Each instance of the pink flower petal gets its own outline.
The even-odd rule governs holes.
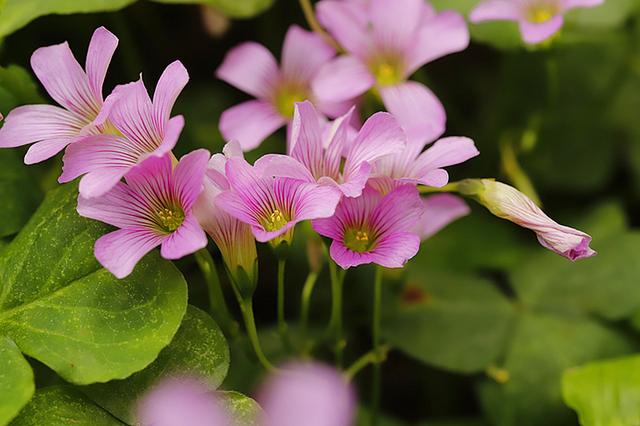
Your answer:
[[[388,194],[379,202],[371,213],[371,217],[370,221],[371,225],[379,235],[384,235],[399,232],[407,232],[414,231],[417,222],[421,219],[423,212],[423,206],[417,188],[412,185],[403,185],[396,188]]]
[[[331,0],[323,0],[317,3],[316,8],[317,17],[320,22],[346,50],[362,58],[366,56],[370,46],[367,33],[368,17],[366,7],[363,2]]]
[[[82,128],[86,123],[82,121],[74,114],[59,107],[50,105],[27,105],[13,109],[6,118],[4,124],[0,130],[0,148],[6,148],[17,147],[35,142],[53,140],[41,148],[45,148],[49,156],[45,158],[40,155],[31,154],[29,163],[34,163],[37,159],[41,161],[55,155],[78,136]],[[56,151],[51,149],[55,147],[60,148]]]
[[[203,231],[196,218],[192,213],[185,217],[184,221],[178,229],[173,232],[163,240],[161,247],[161,254],[164,259],[178,259],[195,252],[207,246],[207,238],[205,232]]]
[[[557,33],[563,25],[564,21],[563,17],[561,15],[557,15],[546,22],[537,24],[522,20],[520,22],[520,31],[523,38],[526,43],[533,44],[539,43],[547,39]]]
[[[471,210],[466,203],[460,198],[450,194],[442,193],[444,194],[436,194],[424,199],[423,198],[424,212],[419,227],[419,232],[423,240],[429,238],[454,221],[469,214]]]
[[[419,152],[425,144],[433,141],[443,134],[446,126],[446,114],[443,106],[436,96],[426,87],[420,83],[412,81],[408,81],[400,84],[381,87],[380,91],[384,103],[387,110],[394,115],[404,130],[410,145]]]
[[[471,22],[476,23],[495,20],[519,20],[521,15],[520,11],[520,7],[517,2],[509,0],[484,0],[479,3],[471,12],[469,17]]]
[[[103,222],[119,228],[139,228],[143,226],[145,217],[141,212],[139,204],[131,202],[132,196],[131,190],[124,183],[117,183],[110,191],[99,197],[88,198],[81,195],[78,198],[77,212],[82,216]]]
[[[258,399],[264,410],[264,416],[260,420],[261,426],[350,426],[354,418],[356,400],[354,390],[340,372],[332,367],[314,363],[296,363],[284,366],[280,370],[269,377],[259,392]]]
[[[203,189],[203,184],[207,167],[210,157],[210,153],[204,149],[198,149],[182,157],[180,161],[173,171],[173,183],[176,196],[179,198],[184,210],[190,210],[197,200]]]
[[[463,16],[456,12],[450,11],[444,11],[423,23],[419,29],[416,41],[408,51],[407,56],[408,62],[407,67],[406,76],[413,74],[418,68],[427,63],[452,53],[459,52],[467,48],[470,40],[469,32],[466,21]]]
[[[312,81],[312,88],[315,95],[321,102],[343,102],[354,98],[364,93],[374,85],[375,81],[374,77],[364,63],[359,59],[354,56],[347,55],[343,55],[325,64]]]
[[[180,61],[175,61],[168,65],[160,77],[157,83],[153,98],[153,111],[155,122],[160,134],[164,133],[164,127],[170,118],[171,111],[177,98],[188,82],[189,76],[186,69]]]
[[[406,145],[406,137],[395,118],[391,114],[383,112],[378,112],[373,115],[366,121],[353,142],[350,151],[346,154],[347,159],[344,168],[344,174],[345,180],[349,180],[353,174],[358,170],[363,162],[367,162],[371,163],[385,156],[401,151]]]
[[[598,6],[604,3],[604,0],[561,0],[560,2],[562,11],[566,11],[575,8],[584,7],[586,8]]]
[[[254,42],[247,42],[239,45],[228,52],[219,68],[216,71],[216,76],[220,79],[249,94],[258,98],[265,98],[271,94],[278,78],[279,72],[277,63],[271,52],[263,46]]]
[[[377,242],[375,249],[371,253],[371,262],[375,263],[387,268],[401,268],[406,264],[408,260],[415,256],[419,250],[420,246],[420,238],[415,234],[407,232],[398,232],[384,237]]]
[[[256,161],[254,166],[257,172],[263,176],[284,177],[295,179],[310,183],[315,182],[314,176],[310,174],[309,170],[297,160],[289,156],[278,154],[268,154],[261,157]]]
[[[118,38],[104,27],[99,27],[94,32],[88,49],[85,66],[87,75],[91,89],[96,99],[103,100],[102,88],[108,67],[118,44]]]
[[[370,15],[372,23],[372,28],[376,42],[376,46],[383,49],[396,49],[401,51],[405,49],[414,38],[422,17],[422,10],[424,6],[424,0],[394,0],[392,7],[387,0],[371,0],[370,5]]]
[[[49,139],[38,142],[31,145],[24,157],[24,163],[28,165],[34,164],[48,159],[54,156],[61,151],[68,145],[76,140],[71,138],[60,138],[56,139]]]
[[[61,44],[39,48],[32,54],[31,65],[34,72],[52,98],[67,109],[91,121],[98,114],[101,104],[101,100],[95,96],[90,86],[88,77],[71,52],[67,42]]]
[[[361,253],[352,251],[346,247],[342,241],[337,239],[334,239],[331,244],[330,249],[330,256],[341,268],[346,269],[360,265],[369,264],[374,262],[374,257],[371,252],[365,252]]]
[[[281,57],[283,78],[287,81],[303,83],[309,82],[313,76],[317,73],[321,66],[332,58],[335,54],[335,50],[330,46],[317,34],[304,30],[296,25],[292,25],[287,32],[283,45]]]
[[[118,97],[111,109],[110,119],[113,123],[123,135],[137,146],[142,147],[159,140],[161,137],[158,127],[158,123],[155,123],[153,117],[153,106],[142,78],[135,82],[116,87]]]
[[[308,220],[331,217],[335,212],[336,207],[341,198],[341,193],[333,187],[311,184],[303,184],[296,188],[295,203],[295,218],[297,221]],[[283,179],[279,186],[291,188],[292,184],[289,179]]]
[[[464,162],[480,154],[474,143],[471,139],[464,137],[448,137],[439,140],[419,156],[416,160],[410,167],[408,177],[417,179],[417,182],[427,185],[440,187],[447,183],[446,174],[442,168]],[[444,182],[440,179],[441,175],[445,177]]]
[[[244,151],[249,151],[259,146],[263,140],[285,124],[285,120],[275,109],[271,104],[264,101],[253,100],[241,103],[230,108],[223,112],[221,116],[219,125],[221,133],[225,139],[238,141]]]
[[[142,228],[140,229],[121,229],[110,233],[103,236],[96,241],[95,248],[95,255],[100,264],[108,270],[119,279],[125,278],[132,272],[139,260],[156,247],[161,244],[163,237],[153,233],[147,229]]]

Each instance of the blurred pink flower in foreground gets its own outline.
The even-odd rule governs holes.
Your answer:
[[[356,406],[356,399],[354,391],[339,371],[331,367],[317,363],[293,363],[285,366],[277,372],[269,376],[258,394],[258,401],[264,410],[264,417],[260,423],[261,426],[351,426]]]
[[[31,65],[36,75],[49,94],[61,107],[50,105],[29,105],[17,107],[10,112],[0,132],[0,148],[15,147],[33,143],[25,157],[25,164],[37,163],[52,157],[69,145],[88,135],[102,133],[109,107],[103,101],[102,87],[107,70],[118,43],[118,38],[102,26],[93,33],[87,54],[84,71],[71,51],[67,42],[37,49],[31,57]]]
[[[589,247],[592,238],[588,234],[572,228],[558,224],[546,215],[534,202],[521,192],[506,184],[489,179],[474,180],[466,180],[461,182],[461,192],[469,195],[473,195],[496,216],[510,221],[535,232],[540,243],[544,247],[573,261],[583,258],[594,256],[598,253]]]
[[[417,254],[420,244],[420,238],[417,228],[423,213],[423,205],[417,189],[414,185],[401,185],[384,196],[368,185],[359,198],[343,198],[339,204],[334,215],[327,219],[319,219],[312,222],[313,227],[316,232],[333,240],[330,249],[331,258],[344,269],[364,264],[373,263],[389,268],[400,268],[411,258]]]
[[[142,426],[231,426],[232,424],[224,407],[216,398],[214,394],[202,383],[194,379],[188,378],[171,378],[163,381],[152,388],[143,398],[137,407],[136,418],[136,424]]]
[[[564,23],[564,13],[572,9],[580,7],[593,7],[602,4],[605,0],[483,0],[470,12],[470,20],[475,23],[499,20],[516,21],[519,25],[521,35],[526,43],[534,44],[539,43],[551,37],[559,31]]]
[[[284,41],[280,69],[272,54],[263,46],[254,42],[246,42],[229,51],[216,73],[217,77],[245,92],[257,98],[234,106],[225,111],[220,118],[220,131],[226,140],[237,140],[245,151],[253,149],[260,145],[263,140],[279,128],[291,121],[294,111],[294,104],[308,99],[317,102],[317,95],[312,89],[312,84],[321,66],[331,59],[335,54],[334,49],[325,43],[318,35],[304,30],[294,25],[289,28]],[[345,103],[322,102],[316,105],[327,115],[335,116],[345,113],[351,105]]]
[[[108,192],[101,197],[87,198],[79,195],[77,211],[82,216],[101,221],[120,228],[99,238],[95,244],[95,256],[101,264],[118,278],[123,278],[130,274],[139,260],[157,246],[161,246],[161,255],[167,259],[176,259],[192,253],[206,246],[207,242],[206,236],[191,210],[203,189],[203,182],[209,156],[208,151],[201,149],[184,156],[173,170],[171,155],[160,157],[152,156],[129,172],[126,177],[126,183],[119,182]]]
[[[387,110],[394,114],[406,132],[410,141],[434,140],[444,132],[446,118],[444,108],[435,95],[421,83],[406,81],[415,71],[425,64],[448,54],[464,50],[469,45],[469,34],[465,19],[459,14],[452,11],[436,12],[425,0],[370,0],[322,0],[317,5],[318,19],[348,53],[334,59],[322,68],[312,85],[319,101],[336,103],[354,99],[373,87],[379,93]]]
[[[471,210],[466,203],[460,198],[454,195],[445,193],[430,196],[423,199],[423,215],[419,227],[418,232],[423,240],[431,237],[448,225],[454,221],[469,214]]]

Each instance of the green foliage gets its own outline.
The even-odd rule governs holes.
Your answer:
[[[420,360],[442,368],[468,373],[481,371],[493,363],[502,350],[515,312],[511,304],[491,282],[471,276],[440,273],[426,270],[422,273],[414,273],[409,276],[408,282],[398,302],[397,312],[387,320],[383,321],[382,335],[388,342]]]
[[[38,17],[53,14],[64,14],[109,12],[121,9],[136,2],[135,0],[5,0],[4,5],[0,4],[0,37],[6,36],[19,29]],[[239,18],[246,18],[254,16],[269,8],[275,0],[152,0],[161,3],[171,3],[204,4],[212,6],[218,9],[227,16]]]
[[[259,405],[252,399],[240,393],[232,391],[226,391],[224,392],[218,392],[217,396],[226,406],[235,423],[235,426],[258,426],[258,422],[262,411]]]
[[[2,208],[0,212],[0,237],[11,235],[17,232],[27,221],[42,199],[42,193],[37,182],[34,170],[26,167],[22,160],[22,154],[14,149],[0,149],[0,200],[2,200]],[[13,65],[6,67],[0,67],[0,112],[5,114],[14,107],[27,103],[36,103],[41,101],[34,83],[29,74],[23,68]]]
[[[161,379],[178,375],[186,375],[203,379],[212,390],[218,388],[226,375],[229,365],[229,350],[222,332],[209,315],[190,305],[181,326],[171,343],[162,351],[154,362],[143,370],[125,379],[91,385],[81,389],[95,402],[123,421],[133,423],[133,409],[143,394]],[[242,412],[240,404],[241,399],[238,410]]]
[[[203,4],[211,6],[217,9],[227,16],[237,18],[247,18],[252,17],[268,9],[272,5],[275,0],[152,0],[161,3],[173,3],[180,4],[184,3],[189,4]]]
[[[6,424],[10,420],[17,415],[21,408],[27,403],[34,393],[35,387],[33,373],[28,363],[24,358],[14,342],[9,338],[0,336],[0,424]]]
[[[582,426],[623,426],[640,424],[640,356],[636,355],[628,357],[592,363],[566,371],[563,377],[562,391],[565,402],[577,412]]]
[[[132,275],[124,280],[118,280],[99,266],[93,255],[94,240],[106,231],[106,226],[79,217],[75,211],[77,189],[76,185],[66,185],[52,192],[22,231],[3,252],[0,262],[0,328],[4,334],[14,340],[22,352],[46,364],[67,380],[80,384],[126,377],[149,364],[170,341],[177,329],[186,308],[186,284],[182,276],[172,264],[153,254],[143,260]]]
[[[10,425],[15,426],[66,426],[74,424],[81,425],[104,426],[118,426],[123,424],[102,409],[95,405],[79,392],[67,386],[54,386],[38,390],[33,398],[16,419]]]

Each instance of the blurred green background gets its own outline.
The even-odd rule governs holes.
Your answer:
[[[586,425],[640,425],[640,379],[630,374],[640,368],[640,308],[640,233],[633,229],[640,225],[640,0],[607,0],[601,8],[571,12],[561,36],[549,47],[533,49],[522,46],[515,25],[501,23],[472,26],[473,44],[465,51],[428,64],[412,78],[425,82],[442,100],[448,115],[447,135],[464,135],[475,139],[482,155],[451,171],[453,177],[495,177],[510,182],[514,162],[505,156],[504,147],[512,147],[520,167],[528,175],[548,214],[561,223],[590,232],[598,256],[574,264],[539,247],[533,234],[495,218],[474,204],[472,214],[456,222],[425,243],[405,271],[388,273],[385,280],[383,337],[394,347],[383,370],[383,410],[390,424],[534,426],[578,425],[577,409]],[[287,27],[293,23],[306,27],[301,10],[294,0],[208,1],[215,6],[118,0],[86,1],[0,1],[0,112],[5,115],[15,106],[48,98],[28,69],[30,54],[38,47],[68,40],[81,61],[93,29],[103,24],[121,39],[104,88],[134,80],[141,71],[150,90],[167,63],[180,58],[192,76],[173,113],[185,114],[186,126],[177,148],[178,156],[200,146],[217,153],[225,144],[216,126],[221,112],[247,97],[213,76],[225,53],[240,41],[257,40],[278,55]],[[0,237],[9,240],[38,205],[43,192],[54,186],[60,159],[30,169],[21,164],[19,151],[1,150],[0,155]],[[349,361],[368,350],[372,270],[366,267],[347,273],[345,310]],[[263,338],[273,357],[281,356],[272,326],[275,320],[275,259],[266,247],[261,247],[260,284],[254,302]],[[299,229],[287,274],[287,314],[295,324],[301,286],[308,269],[304,255],[309,229]],[[240,349],[246,342],[232,343],[231,371],[224,388],[250,393],[261,371]],[[190,304],[207,308],[206,289],[192,258],[179,263],[190,285]],[[312,324],[323,327],[329,312],[328,276],[324,270],[312,301]],[[284,151],[283,129],[247,157],[252,160],[265,152]],[[468,12],[476,0],[437,0],[434,6]],[[357,377],[364,411],[368,403],[368,374]],[[59,380],[40,365],[39,386]],[[629,359],[577,368],[585,363],[624,356]],[[15,192],[29,193],[17,202]],[[48,14],[95,11],[87,14]]]

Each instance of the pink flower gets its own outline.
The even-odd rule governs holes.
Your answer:
[[[258,400],[264,411],[264,417],[260,425],[268,426],[350,426],[353,420],[356,406],[356,400],[354,390],[339,372],[333,368],[322,364],[314,363],[295,363],[287,366],[269,377],[260,390]]]
[[[290,241],[296,223],[306,220],[331,217],[341,196],[340,192],[331,187],[289,178],[275,178],[262,174],[239,156],[226,160],[226,175],[230,189],[221,193],[216,200],[218,206],[237,219],[250,225],[255,238],[261,242],[271,241],[276,246],[283,241]]]
[[[314,80],[312,87],[321,102],[341,102],[355,98],[374,87],[381,96],[387,110],[397,118],[405,130],[410,141],[434,140],[444,132],[446,118],[443,106],[434,94],[421,83],[406,81],[415,71],[425,64],[448,54],[463,50],[469,45],[469,35],[465,20],[459,13],[448,11],[438,13],[424,0],[370,0],[321,0],[317,6],[318,19],[348,52],[325,65]]]
[[[563,14],[571,9],[581,7],[592,7],[602,4],[604,0],[483,0],[470,12],[470,20],[475,23],[486,21],[505,20],[518,22],[521,35],[526,43],[534,44],[542,42],[557,33],[563,25],[564,21]]]
[[[195,214],[201,226],[212,238],[220,250],[224,261],[232,277],[237,281],[248,280],[252,283],[256,276],[257,256],[255,240],[249,225],[236,219],[218,206],[217,197],[222,191],[229,190],[230,186],[225,175],[225,167],[229,158],[243,158],[241,148],[237,142],[230,142],[224,147],[223,154],[214,154],[209,162],[207,173],[205,178],[204,189],[194,209]]]
[[[205,384],[190,378],[171,378],[164,380],[152,388],[143,398],[137,406],[136,417],[136,424],[142,426],[231,426],[232,423],[225,407],[208,388]]]
[[[344,269],[363,264],[375,263],[388,268],[400,268],[419,251],[420,239],[415,229],[423,213],[423,206],[417,190],[414,185],[404,185],[396,188],[384,196],[370,186],[366,186],[361,196],[357,198],[343,198],[337,208],[334,216],[327,219],[319,219],[312,222],[315,231],[333,240],[330,249],[331,258]]]
[[[31,164],[40,162],[52,157],[69,145],[90,134],[98,134],[105,131],[105,120],[109,106],[103,103],[102,87],[108,66],[119,40],[104,27],[99,27],[93,34],[88,50],[84,70],[74,57],[67,42],[37,49],[31,57],[31,64],[34,72],[49,94],[62,107],[50,105],[29,105],[17,107],[8,114],[4,125],[0,130],[0,147],[5,148],[32,144],[25,157],[25,164]]]
[[[183,157],[173,170],[171,155],[160,157],[153,156],[132,169],[126,176],[126,183],[119,182],[110,191],[99,197],[87,198],[80,195],[77,210],[80,215],[107,223],[120,229],[103,236],[95,242],[95,256],[101,264],[119,278],[125,277],[131,273],[139,260],[156,246],[161,246],[161,255],[167,259],[177,259],[205,247],[207,243],[206,236],[191,210],[203,189],[203,181],[210,154],[205,150],[197,150]]]
[[[460,197],[446,193],[431,195],[423,199],[423,213],[422,218],[419,224],[418,232],[423,240],[430,238],[445,227],[454,221],[469,214],[470,210],[466,203]]]
[[[409,145],[406,150],[381,159],[375,164],[373,185],[382,192],[388,192],[394,185],[408,183],[425,185],[435,187],[441,187],[447,184],[450,178],[444,167],[459,164],[480,154],[472,140],[465,137],[446,137],[437,141],[425,151],[421,152],[422,146],[418,144]]]
[[[318,69],[335,55],[334,49],[325,43],[318,35],[304,30],[294,25],[290,27],[286,35],[282,51],[281,67],[279,68],[273,55],[263,46],[254,42],[243,43],[230,51],[216,73],[217,77],[258,99],[244,102],[225,111],[220,118],[220,131],[226,140],[238,140],[244,151],[256,148],[268,136],[292,119],[294,104],[308,99],[316,101],[318,96],[312,89],[312,84],[318,73]],[[345,113],[350,105],[326,102],[319,104],[320,109],[327,114],[334,116]]]
[[[588,246],[592,239],[588,234],[572,228],[558,224],[550,218],[529,198],[511,186],[489,179],[461,181],[460,192],[467,195],[472,195],[495,215],[529,229],[535,232],[541,245],[573,261],[598,254]]]
[[[61,183],[70,181],[84,174],[80,182],[80,193],[85,197],[99,196],[108,191],[122,179],[130,169],[150,156],[162,157],[173,149],[184,126],[183,116],[170,117],[171,110],[178,96],[189,80],[188,74],[181,62],[175,61],[168,66],[159,79],[152,102],[141,78],[136,82],[118,86],[108,100],[113,103],[109,116],[111,121],[120,134],[108,134],[89,137],[69,147],[65,153],[63,172],[59,179]]]
[[[330,125],[317,112],[311,102],[296,103],[291,135],[290,156],[273,154],[265,156],[256,161],[256,168],[265,174],[298,179],[308,182],[316,182],[336,187],[347,197],[356,197],[360,195],[370,175],[374,163],[378,160],[394,154],[398,154],[406,147],[406,136],[391,114],[379,112],[370,117],[355,136],[348,124],[352,111],[336,120]],[[343,153],[346,158],[342,166]]]

